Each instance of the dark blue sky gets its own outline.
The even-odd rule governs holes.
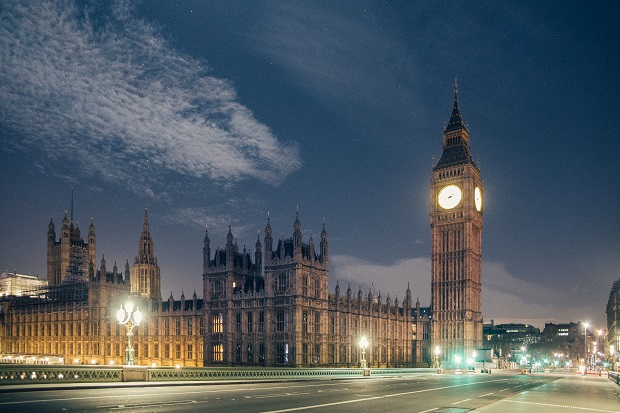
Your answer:
[[[618,38],[618,6],[613,2],[458,2],[404,1],[400,2],[204,1],[85,2],[52,1],[42,4],[7,0],[0,11],[0,162],[3,170],[0,185],[0,270],[45,275],[46,231],[50,216],[59,224],[75,187],[75,218],[84,232],[93,217],[96,228],[98,260],[123,264],[136,256],[145,204],[162,273],[163,298],[201,292],[202,241],[207,223],[212,245],[223,247],[229,222],[240,246],[252,249],[269,211],[275,237],[290,237],[298,207],[305,239],[319,236],[324,219],[330,240],[330,284],[376,290],[402,299],[408,282],[424,306],[430,304],[430,255],[429,186],[432,164],[441,156],[442,132],[452,108],[454,78],[458,78],[460,109],[469,128],[473,155],[485,182],[485,216],[483,236],[483,312],[485,320],[530,322],[542,327],[545,322],[587,321],[602,326],[610,285],[620,277],[619,168]]]

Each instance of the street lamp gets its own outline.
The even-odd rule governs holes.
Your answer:
[[[361,368],[366,369],[365,349],[368,347],[368,342],[366,337],[364,336],[362,336],[359,342],[359,345],[362,351]]]
[[[435,368],[439,368],[438,358],[440,353],[440,347],[438,346],[436,346],[434,350],[435,360]]]
[[[584,374],[586,374],[587,370],[587,360],[588,356],[587,351],[587,329],[589,325],[589,323],[584,323]]]
[[[124,309],[122,303],[116,314],[118,322],[126,327],[127,345],[125,356],[125,365],[135,365],[134,350],[131,344],[131,337],[133,334],[133,328],[139,325],[142,319],[142,315],[137,306],[135,311],[133,311],[133,303],[127,302]]]

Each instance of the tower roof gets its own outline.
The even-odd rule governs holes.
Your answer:
[[[470,164],[476,166],[471,157],[469,142],[469,133],[461,115],[458,103],[458,85],[455,79],[454,88],[454,100],[453,107],[450,119],[443,133],[443,150],[441,158],[433,169],[445,168],[463,164]]]
[[[445,129],[445,132],[448,132],[460,129],[464,129],[467,130],[460,111],[458,103],[458,84],[455,79],[454,88],[454,102],[452,111],[450,119]]]

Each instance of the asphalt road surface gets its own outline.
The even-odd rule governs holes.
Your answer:
[[[0,393],[0,412],[30,412],[34,413],[55,412],[207,412],[226,413],[230,412],[265,413],[306,411],[317,412],[380,412],[457,413],[474,411],[492,413],[531,412],[620,412],[620,386],[600,377],[564,376],[545,374],[535,375],[499,375],[477,374],[460,376],[446,375],[419,375],[403,377],[370,377],[358,379],[216,384],[211,383],[166,385],[131,386],[109,384],[104,387],[77,386],[73,388],[53,389],[46,384],[35,388],[4,388]]]

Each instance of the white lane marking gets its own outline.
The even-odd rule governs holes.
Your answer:
[[[531,402],[514,400],[510,400],[504,399],[503,402],[506,402],[522,404],[535,405],[549,407],[555,407],[565,409],[569,409],[589,411],[597,412],[612,413],[618,413],[618,410],[608,410],[592,408],[564,405],[554,404],[535,402]]]
[[[319,408],[362,402],[366,401],[383,399],[392,397],[396,397],[427,392],[447,389],[452,388],[481,384],[484,382],[474,382],[472,383],[468,383],[434,388],[407,392],[383,395],[358,399],[347,400],[336,402],[314,405],[310,405],[270,411],[260,412],[263,413],[280,413]]]
[[[103,399],[148,397],[159,396],[164,397],[189,394],[222,393],[225,392],[242,392],[294,388],[321,387],[336,386],[340,384],[336,383],[322,383],[320,384],[297,385],[264,387],[256,387],[258,388],[247,387],[232,389],[220,389],[193,391],[187,391],[163,393],[147,393],[123,395],[88,396],[78,397],[55,398],[34,400],[10,401],[0,402],[0,406],[5,405],[27,404],[38,403],[45,403],[63,401],[91,400]],[[89,390],[109,390],[109,388],[100,387],[100,388]],[[151,387],[145,387],[142,389],[148,389]],[[201,386],[201,384],[196,384],[196,386]]]
[[[466,399],[456,402],[455,402],[451,404],[456,405],[470,400],[472,399]]]
[[[491,393],[483,394],[485,395],[481,395],[478,397],[484,397],[494,394],[492,391]]]
[[[300,395],[306,395],[310,393],[295,392],[291,392],[289,393],[269,394],[260,395],[252,396],[244,396],[244,398],[249,399],[260,399],[267,398],[286,397]]]
[[[439,409],[437,408],[433,408],[428,410],[426,410],[418,413],[426,413],[431,412]]]

